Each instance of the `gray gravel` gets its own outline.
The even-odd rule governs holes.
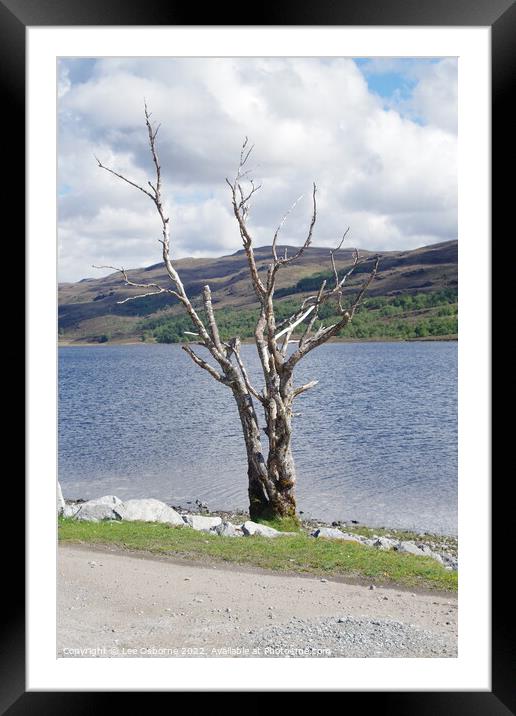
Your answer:
[[[449,637],[395,620],[361,618],[345,616],[305,620],[293,617],[287,624],[263,628],[255,634],[253,639],[253,648],[259,650],[259,656],[272,657],[366,657],[376,658],[387,657],[457,657],[457,647],[455,634],[451,630]]]

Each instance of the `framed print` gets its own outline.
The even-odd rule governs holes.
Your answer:
[[[507,508],[490,476],[490,314],[491,216],[507,211],[507,184],[490,193],[492,131],[494,165],[509,138],[506,108],[514,64],[514,5],[510,3],[354,3],[257,9],[255,18],[235,18],[228,7],[207,10],[200,25],[189,9],[152,2],[127,5],[1,1],[2,81],[8,104],[9,207],[27,222],[27,479],[9,501],[26,501],[26,601],[19,552],[13,559],[12,614],[3,639],[1,708],[7,713],[88,711],[97,691],[344,691],[401,713],[512,713],[515,708],[507,589],[500,589],[506,546],[491,525],[507,523]],[[318,378],[347,387],[310,400]],[[355,476],[342,480],[339,465],[354,466]],[[289,284],[279,268],[299,266]],[[58,524],[53,499],[59,475]],[[262,334],[253,326],[261,306]],[[253,385],[262,368],[266,387]],[[146,394],[148,380],[163,387]],[[349,342],[338,342],[349,322]]]

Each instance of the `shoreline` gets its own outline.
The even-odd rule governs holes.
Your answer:
[[[408,527],[392,527],[384,525],[369,525],[353,519],[330,521],[313,517],[306,517],[298,513],[299,524],[302,530],[309,532],[318,528],[339,528],[358,534],[372,534],[380,536],[398,535],[405,537],[409,536],[424,541],[428,539],[435,541],[450,541],[455,549],[458,544],[458,537],[457,533],[436,532]],[[174,504],[168,501],[165,503],[180,514],[186,514],[210,517],[220,517],[223,521],[240,522],[250,519],[249,514],[246,510],[239,508],[234,510],[214,509],[202,509],[192,500],[190,505]],[[66,505],[84,504],[89,499],[81,498],[71,499],[65,498]]]
[[[183,509],[151,498],[122,501],[114,495],[108,495],[84,502],[64,501],[59,490],[57,510],[59,543],[106,544],[126,550],[192,559],[215,568],[219,562],[243,563],[272,570],[279,573],[308,572],[327,582],[326,576],[363,577],[371,584],[418,586],[456,591],[459,560],[457,539],[443,535],[370,528],[353,523],[332,522],[331,526],[314,520],[295,521],[291,519],[250,521],[248,513],[209,511],[199,502],[195,511]]]
[[[444,336],[431,336],[416,338],[393,338],[385,337],[356,339],[358,338],[346,338],[342,337],[330,339],[329,343],[400,343],[425,342],[458,342],[458,334],[452,334]],[[188,342],[166,343],[160,343],[156,341],[140,341],[129,339],[117,339],[101,342],[93,342],[78,340],[68,340],[58,341],[58,347],[90,347],[116,345],[177,345],[181,346],[189,344]],[[244,339],[240,342],[245,345],[253,345],[255,341],[248,339]]]

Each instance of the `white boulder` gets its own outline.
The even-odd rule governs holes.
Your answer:
[[[119,500],[119,505],[111,504],[95,500],[91,500],[80,505],[78,511],[74,514],[74,519],[81,521],[88,521],[97,522],[107,520],[120,520],[121,518],[116,509],[122,504]]]
[[[106,495],[99,498],[95,498],[88,501],[82,504],[83,506],[88,505],[91,507],[99,505],[106,505],[112,507],[119,507],[124,503],[119,498],[113,495]]]
[[[235,537],[242,536],[243,534],[242,530],[230,522],[223,522],[220,524],[212,527],[210,531],[220,536],[227,537]]]
[[[373,546],[381,550],[385,551],[393,549],[397,543],[396,541],[389,538],[383,537],[379,537],[374,541]]]
[[[312,536],[317,538],[321,537],[329,539],[337,539],[356,542],[362,541],[356,536],[349,533],[344,533],[339,530],[334,528],[322,527],[323,528],[318,528],[311,533]]]
[[[66,504],[64,499],[59,481],[57,483],[57,514],[61,516],[64,512]]]
[[[222,521],[220,517],[216,516],[212,517],[200,515],[184,515],[183,518],[184,522],[195,530],[202,531],[210,531],[214,527],[221,525]]]
[[[76,514],[81,508],[81,503],[75,503],[65,504],[62,514],[63,517],[74,517]]]
[[[242,526],[242,531],[245,536],[252,536],[275,537],[280,536],[282,533],[275,529],[268,526],[256,523],[252,521],[246,521]]]
[[[165,503],[153,498],[146,499],[132,499],[115,506],[115,510],[124,521],[136,521],[165,523],[175,525],[184,525],[181,515]]]
[[[403,553],[407,553],[412,554],[418,556],[424,556],[426,553],[415,544],[411,542],[405,541],[401,541],[393,548],[396,550]]]

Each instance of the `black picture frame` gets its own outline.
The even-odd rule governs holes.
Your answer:
[[[510,197],[513,182],[502,179],[514,132],[509,103],[516,70],[515,56],[516,34],[516,7],[513,0],[350,0],[338,4],[333,0],[320,0],[315,4],[286,1],[249,6],[247,16],[243,16],[243,6],[233,3],[213,4],[202,9],[203,23],[198,23],[199,8],[191,4],[154,0],[0,0],[0,84],[4,101],[4,139],[2,155],[9,178],[5,205],[16,215],[17,236],[25,209],[23,190],[24,183],[25,133],[22,119],[25,115],[25,29],[32,26],[173,25],[232,25],[483,26],[492,28],[492,154],[493,188],[492,192],[493,232],[511,226],[507,214],[512,205]],[[492,572],[493,576],[492,616],[492,691],[435,692],[346,692],[342,705],[346,710],[358,696],[361,706],[377,707],[385,714],[433,716],[451,714],[502,716],[516,712],[516,668],[514,630],[512,626],[513,592],[507,585],[508,546],[504,529],[493,530]],[[107,704],[115,706],[110,694],[63,692],[25,692],[25,648],[24,575],[22,542],[18,539],[15,545],[7,545],[3,555],[5,572],[11,576],[3,588],[5,621],[0,642],[0,714],[86,714]],[[512,503],[501,496],[502,484],[492,481],[493,525],[510,525],[512,516]],[[20,506],[24,500],[24,486],[21,478],[9,480],[7,500]],[[141,696],[131,693],[132,708],[138,708]],[[115,694],[117,706],[121,694]]]

